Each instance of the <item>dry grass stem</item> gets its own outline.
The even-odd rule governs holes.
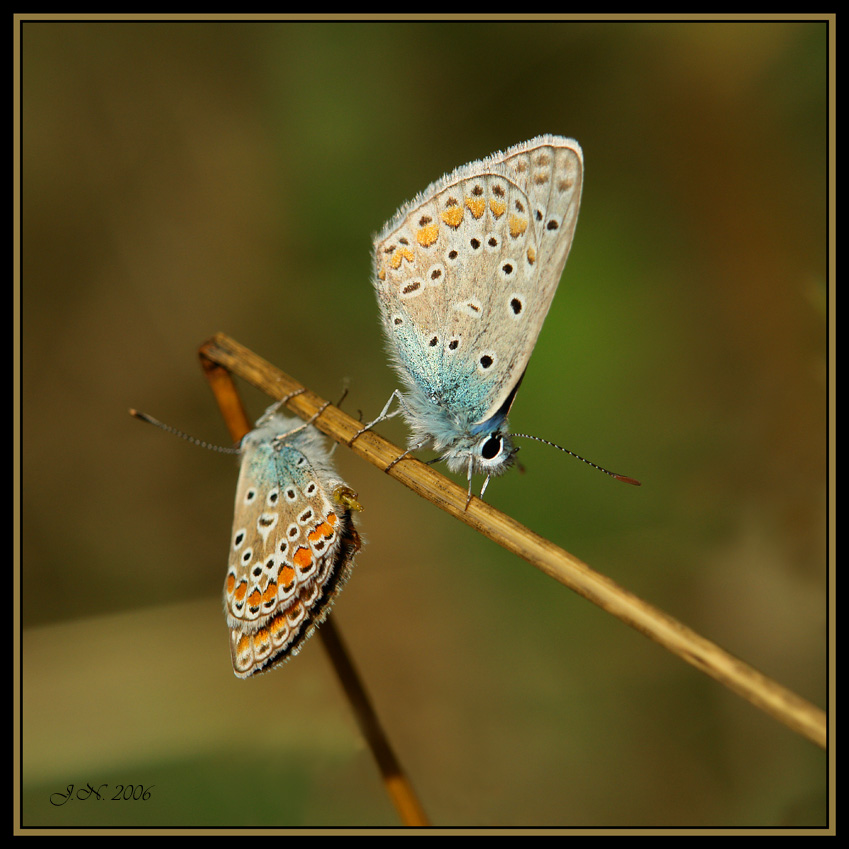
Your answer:
[[[678,621],[630,593],[570,554],[474,496],[466,509],[467,492],[433,468],[409,456],[387,470],[387,474],[584,597],[708,675],[802,736],[825,748],[827,736],[827,721],[825,712],[775,682]],[[305,387],[224,334],[218,334],[201,347],[202,358],[223,368],[277,399]],[[364,433],[352,444],[352,451],[385,471],[403,451],[373,432]],[[362,424],[334,406],[328,406],[314,422],[316,428],[346,446]],[[314,416],[327,401],[307,390],[289,400],[287,407],[306,420]]]
[[[396,756],[365,688],[331,615],[326,619],[317,632],[323,644],[362,733],[370,748],[379,768],[386,790],[404,825],[412,827],[429,826],[429,821],[419,800]],[[233,440],[238,443],[252,427],[232,379],[229,367],[208,357],[206,345],[200,351],[201,363]]]

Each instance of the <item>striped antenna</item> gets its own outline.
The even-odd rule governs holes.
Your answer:
[[[233,454],[238,455],[240,452],[240,448],[224,447],[208,443],[169,425],[165,424],[146,414],[131,408],[129,411],[130,415],[155,426],[163,430],[179,437],[199,447],[225,454]]]
[[[615,473],[597,464],[592,462],[581,456],[552,442],[542,438],[526,434],[519,434],[513,433],[510,437],[519,437],[531,439],[545,444],[555,448],[571,456],[621,482],[637,486],[641,485],[640,481],[627,476]]]

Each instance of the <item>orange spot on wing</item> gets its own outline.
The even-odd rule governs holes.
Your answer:
[[[307,571],[312,564],[312,555],[310,549],[303,547],[299,547],[295,553],[293,561],[298,568],[302,571]]]
[[[475,198],[467,197],[465,200],[466,205],[470,210],[475,218],[479,220],[485,211],[486,205],[485,199],[481,198]]]
[[[413,262],[414,258],[413,253],[408,248],[404,247],[397,250],[392,256],[389,263],[392,268],[397,270],[405,259],[409,262]]]
[[[295,579],[295,572],[293,568],[287,564],[282,565],[278,571],[278,579],[280,583],[284,588],[286,590],[290,589]]]
[[[528,224],[528,220],[515,215],[511,215],[508,222],[509,230],[511,237],[515,238],[523,234],[527,228]]]
[[[437,241],[438,235],[438,226],[436,223],[432,223],[423,227],[417,232],[416,237],[419,244],[424,247],[429,247]]]
[[[326,520],[319,525],[309,534],[308,538],[311,543],[315,543],[322,538],[329,539],[333,536],[333,528]]]
[[[268,586],[262,595],[262,600],[264,604],[268,603],[276,599],[277,595],[277,584],[274,582],[269,582]]]
[[[462,221],[464,213],[462,207],[458,206],[454,206],[441,213],[442,220],[449,226],[456,229]]]

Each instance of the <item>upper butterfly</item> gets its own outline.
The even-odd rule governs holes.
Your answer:
[[[578,216],[583,176],[583,156],[579,144],[570,138],[544,135],[461,167],[431,185],[397,213],[375,240],[373,281],[393,362],[409,393],[395,392],[375,423],[385,417],[394,397],[398,398],[412,431],[408,452],[431,443],[453,471],[467,469],[470,495],[473,472],[486,473],[482,495],[490,476],[507,470],[515,453],[506,420],[556,289],[569,252]]]

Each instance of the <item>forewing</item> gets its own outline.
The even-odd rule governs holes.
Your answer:
[[[570,139],[543,136],[459,169],[440,180],[399,211],[375,241],[375,285],[385,330],[404,381],[444,405],[468,411],[473,422],[486,421],[501,407],[524,372],[557,287],[572,242],[580,201],[583,164],[580,146]]]

